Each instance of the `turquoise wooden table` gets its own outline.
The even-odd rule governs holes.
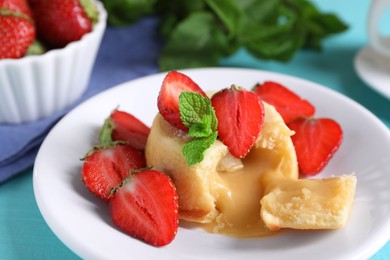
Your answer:
[[[220,66],[253,68],[278,72],[303,78],[321,84],[337,91],[351,98],[361,104],[377,116],[386,126],[390,129],[390,101],[373,90],[360,79],[354,70],[353,62],[357,52],[367,44],[366,29],[366,20],[369,2],[365,0],[349,1],[330,0],[320,2],[319,0],[315,2],[321,10],[333,12],[340,16],[350,27],[348,31],[326,40],[323,52],[300,51],[290,63],[283,64],[274,62],[267,62],[255,59],[242,50],[230,57],[221,61]],[[79,258],[62,243],[49,228],[42,217],[35,201],[32,180],[32,167],[0,185],[0,259],[75,259]],[[117,29],[108,28],[103,41],[89,86],[100,85],[112,86],[133,78],[128,76],[128,70],[136,71],[141,75],[150,74],[157,71],[155,60],[157,51],[151,53],[144,50],[143,55],[129,56],[128,60],[120,59],[116,62],[118,52],[123,46],[127,40],[135,44],[133,39],[141,36],[145,37],[142,26],[147,26],[149,30],[155,23],[142,21],[130,27]],[[390,241],[371,258],[375,260],[384,259],[390,259]],[[136,31],[140,35],[131,35],[133,26],[142,28]],[[114,44],[118,51],[112,51]],[[120,36],[121,41],[113,40]],[[153,41],[152,36],[148,41]],[[141,45],[146,43],[137,43]]]

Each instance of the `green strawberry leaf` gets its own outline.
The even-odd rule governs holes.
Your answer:
[[[94,2],[95,1],[89,0],[80,0],[80,2],[90,20],[92,21],[92,24],[96,24],[98,22],[98,18],[99,14],[96,6]]]
[[[109,144],[113,142],[112,137],[112,133],[115,128],[115,126],[110,116],[106,118],[103,125],[100,129],[99,134],[99,142],[102,144]]]
[[[37,40],[35,40],[29,47],[26,53],[26,56],[35,55],[40,55],[46,52],[46,48],[45,47],[42,43]]]

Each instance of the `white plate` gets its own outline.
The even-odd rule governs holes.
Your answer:
[[[256,83],[266,80],[272,80],[284,84],[312,102],[317,108],[316,117],[332,117],[340,123],[344,131],[344,140],[339,150],[326,168],[318,177],[356,172],[358,183],[356,197],[349,223],[344,229],[335,231],[294,232],[284,233],[271,238],[239,239],[207,233],[201,229],[180,226],[176,239],[166,247],[156,248],[139,241],[119,231],[111,222],[107,205],[90,194],[81,182],[80,173],[82,163],[79,159],[96,143],[98,130],[109,113],[117,106],[135,115],[150,125],[157,110],[156,100],[165,73],[141,78],[110,89],[90,99],[73,110],[55,126],[42,145],[35,163],[33,184],[37,202],[43,216],[52,230],[70,249],[83,258],[93,259],[204,259],[308,259],[315,256],[316,260],[323,259],[367,259],[382,247],[388,240],[390,236],[390,165],[388,160],[390,152],[390,133],[386,126],[368,111],[353,101],[331,90],[311,82],[285,75],[255,70],[225,68],[187,70],[183,71],[205,90],[220,89],[234,84],[250,88]]]
[[[371,88],[380,94],[390,99],[390,58],[386,58],[385,56],[381,55],[375,52],[369,45],[358,52],[355,58],[354,65],[356,71],[362,80]]]

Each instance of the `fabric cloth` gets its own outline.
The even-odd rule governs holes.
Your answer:
[[[146,18],[141,20],[137,24],[123,28],[117,28],[107,27],[106,31],[101,44],[92,74],[90,79],[88,88],[80,100],[71,106],[55,114],[35,122],[19,124],[0,124],[0,183],[22,172],[33,165],[39,147],[48,133],[51,129],[61,117],[83,101],[104,90],[121,83],[143,76],[158,72],[157,58],[161,48],[161,44],[156,31],[157,19],[153,18]]]

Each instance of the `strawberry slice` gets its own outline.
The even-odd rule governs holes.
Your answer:
[[[217,129],[220,140],[227,146],[232,155],[238,158],[242,158],[246,156],[255,142],[263,126],[264,120],[264,107],[259,97],[253,92],[234,86],[230,88],[221,90],[212,97],[211,101],[216,113],[216,116],[218,120],[218,125]]]
[[[98,197],[105,201],[109,201],[110,190],[120,184],[125,177],[129,176],[131,170],[139,169],[146,167],[145,157],[137,150],[128,145],[122,145],[115,143],[109,145],[103,145],[99,147],[94,147],[90,154],[87,155],[83,164],[82,171],[82,179],[87,188]]]
[[[315,107],[310,103],[306,100],[303,99],[293,92],[284,86],[278,83],[270,81],[267,81],[262,84],[257,84],[254,89],[255,93],[257,93],[262,99],[262,100],[275,107],[276,110],[280,113],[286,124],[294,120],[299,117],[303,116],[308,117],[313,116],[315,112]]]
[[[109,143],[113,141],[124,141],[136,149],[143,151],[145,150],[146,143],[148,136],[150,132],[150,128],[147,126],[137,118],[130,114],[126,112],[115,109],[106,120],[100,132],[100,139],[101,143]]]
[[[156,246],[163,246],[169,244],[174,238],[178,229],[178,198],[175,187],[171,179],[166,175],[160,172],[153,170],[145,170],[134,174],[130,177],[125,179],[121,185],[115,190],[113,196],[110,201],[110,212],[113,223],[124,232],[139,239],[143,240],[149,244]]]
[[[196,92],[206,97],[207,96],[203,90],[190,78],[184,74],[176,71],[170,71],[166,76],[163,81],[160,92],[158,98],[158,108],[160,113],[164,118],[167,121],[172,125],[182,130],[187,130],[187,128],[182,122],[180,118],[179,101],[179,96],[181,92]]]
[[[288,124],[288,127],[296,133],[291,137],[296,151],[298,163],[301,174],[308,175],[314,175],[320,172],[326,165],[333,155],[338,149],[342,142],[343,134],[341,126],[335,121],[331,119],[325,118],[314,119],[301,117]]]

